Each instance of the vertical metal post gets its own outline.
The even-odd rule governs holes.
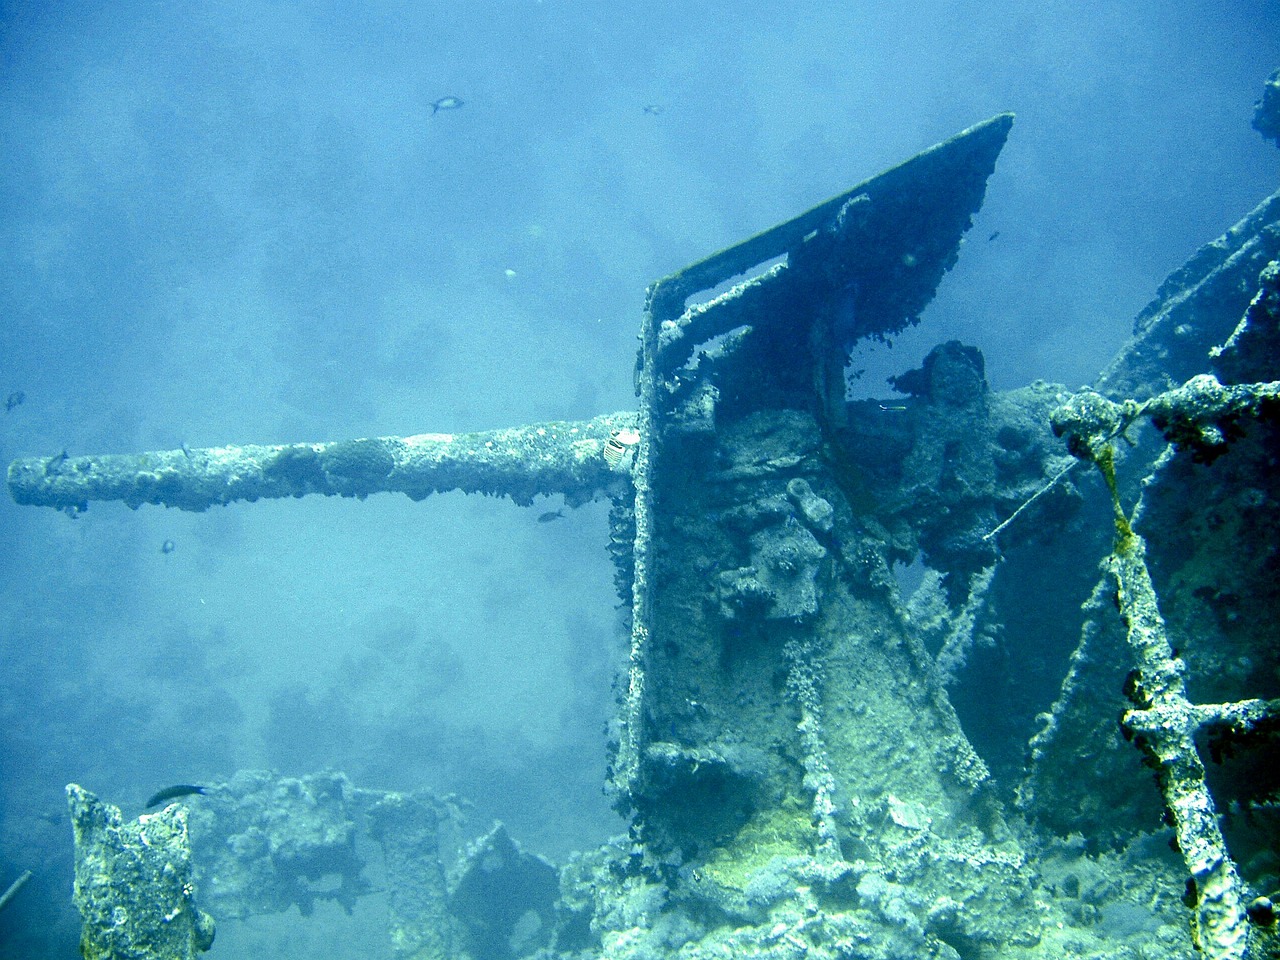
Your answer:
[[[658,332],[663,321],[674,318],[682,310],[684,298],[673,283],[658,281],[648,287],[640,337],[641,343],[637,390],[639,396],[638,429],[640,436],[633,472],[635,525],[631,636],[627,672],[627,684],[620,716],[621,726],[619,747],[612,774],[611,788],[621,798],[631,795],[638,783],[643,733],[643,708],[652,613],[650,590],[651,559],[654,539],[654,500],[653,481],[658,452],[657,381],[657,358]]]

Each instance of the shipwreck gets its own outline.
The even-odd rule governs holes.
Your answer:
[[[16,460],[8,471],[16,501],[78,512],[97,499],[198,509],[263,498],[400,492],[417,499],[455,488],[529,503],[539,494],[612,502],[609,548],[632,632],[611,733],[609,792],[632,826],[628,835],[557,866],[523,852],[501,826],[473,842],[459,865],[442,863],[438,834],[451,820],[445,800],[360,789],[335,772],[294,779],[240,772],[221,785],[226,802],[158,820],[185,882],[171,892],[190,956],[209,946],[213,921],[368,894],[353,837],[376,838],[390,883],[387,956],[422,958],[905,958],[1276,956],[1280,882],[1280,553],[1280,422],[1280,193],[1267,199],[1170,277],[1137,321],[1133,339],[1089,390],[1040,383],[993,392],[977,348],[948,341],[895,379],[895,399],[848,400],[846,368],[863,343],[890,339],[917,322],[956,259],[1014,120],[1004,114],[987,120],[790,220],[650,285],[641,322],[636,410],[483,432]],[[162,914],[138,908],[128,935],[110,921],[138,878],[116,867],[137,842],[110,808],[75,787],[80,904],[95,956],[153,956]],[[908,592],[897,574],[910,567],[923,574]],[[271,818],[273,804],[312,812]],[[1256,125],[1275,124],[1273,97]]]

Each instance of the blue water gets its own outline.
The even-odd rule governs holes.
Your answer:
[[[631,369],[645,284],[796,213],[984,118],[1009,109],[1019,116],[963,255],[923,319],[883,363],[906,371],[936,342],[956,337],[981,347],[995,389],[1043,378],[1078,386],[1106,364],[1163,277],[1274,189],[1279,154],[1248,127],[1253,103],[1280,56],[1280,8],[1262,1],[1137,4],[975,2],[774,4],[509,2],[172,5],[129,1],[5,4],[0,25],[0,396],[22,391],[25,402],[0,415],[0,462],[19,457],[474,430],[634,408]],[[621,648],[602,504],[543,525],[514,504],[452,494],[414,504],[402,498],[243,504],[200,515],[99,503],[78,519],[0,501],[0,887],[28,867],[36,876],[0,918],[0,956],[75,956],[75,916],[48,906],[68,900],[71,854],[62,787],[75,780],[134,813],[155,786],[266,766],[296,775],[334,764],[364,787],[457,791],[477,801],[479,824],[501,816],[530,848],[558,857],[621,829],[600,791],[613,671]],[[446,95],[464,105],[431,113]]]

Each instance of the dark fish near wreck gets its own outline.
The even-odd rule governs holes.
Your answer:
[[[465,105],[465,101],[455,96],[446,96],[435,101],[431,104],[432,108],[432,115],[441,110],[449,110],[458,109]]]
[[[146,803],[146,808],[150,809],[163,802],[191,795],[207,795],[209,789],[203,786],[188,784],[178,784],[160,790],[149,798]]]
[[[542,523],[550,522],[563,517],[564,513],[563,509],[559,509],[554,511],[548,511],[541,514],[537,517],[537,522]]]

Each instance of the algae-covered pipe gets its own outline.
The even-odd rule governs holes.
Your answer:
[[[602,495],[617,495],[626,490],[637,415],[624,411],[579,422],[549,422],[487,432],[386,437],[319,443],[232,446],[132,454],[70,457],[65,452],[52,457],[15,459],[8,469],[9,490],[18,504],[45,506],[77,512],[93,501],[119,500],[134,508],[148,502],[199,512],[215,504],[321,494],[363,498],[378,492],[401,492],[415,500],[452,489],[507,497],[525,506],[537,495],[562,494],[571,505],[581,504]],[[606,460],[606,446],[616,433],[620,438]]]
[[[32,870],[25,870],[0,896],[0,910],[3,910],[32,876]]]

